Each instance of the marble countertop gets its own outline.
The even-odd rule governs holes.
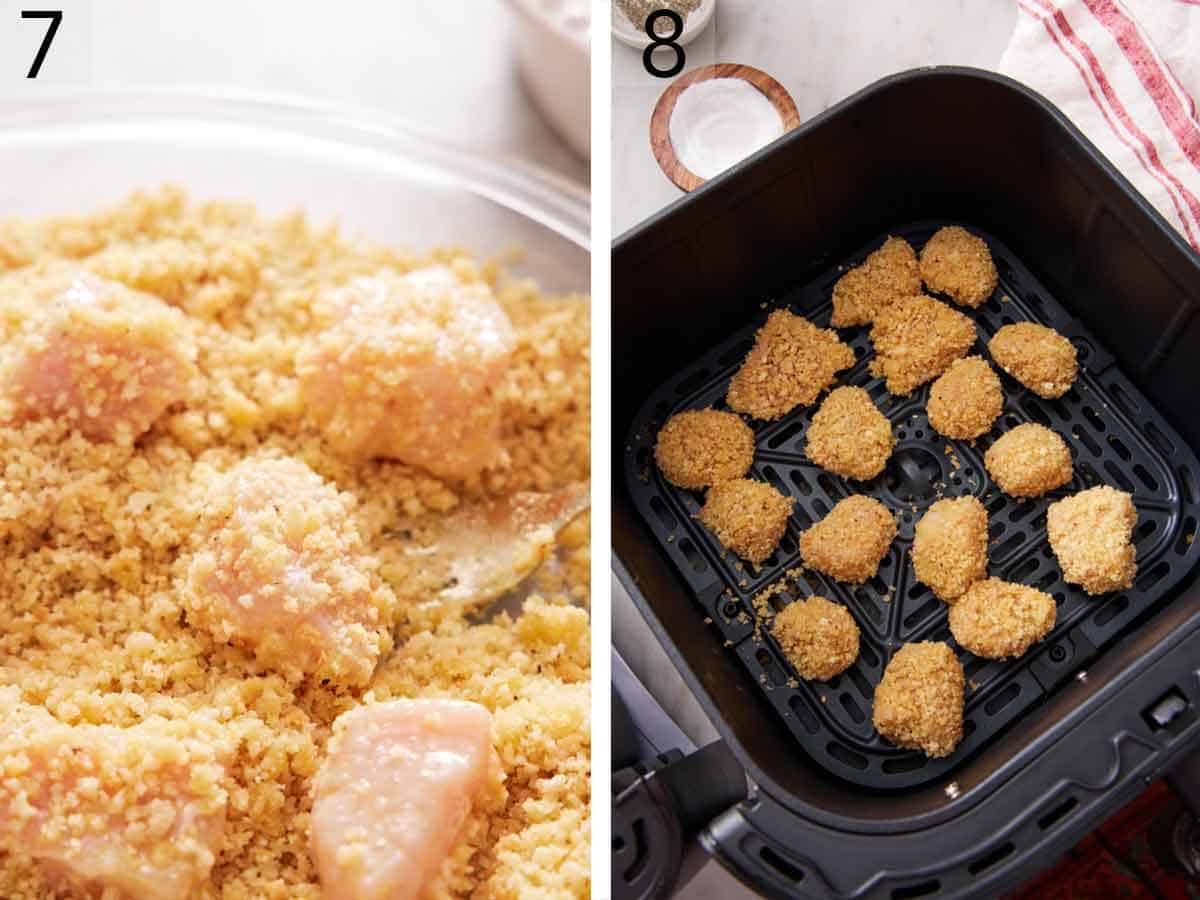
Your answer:
[[[512,13],[503,0],[473,0],[468,19],[461,4],[366,1],[344,10],[323,4],[298,4],[284,0],[209,0],[203,3],[161,3],[150,0],[130,0],[117,16],[92,11],[90,83],[98,87],[163,86],[198,86],[269,92],[379,111],[435,131],[468,147],[518,158],[546,167],[586,186],[589,168],[545,125],[519,81],[513,52]]]
[[[852,4],[833,0],[718,0],[712,23],[686,47],[685,71],[720,61],[754,65],[774,77],[789,91],[804,121],[880,77],[914,67],[951,64],[995,68],[1016,24],[1015,0],[860,0]],[[683,193],[665,178],[651,154],[647,130],[652,109],[670,80],[651,77],[642,66],[641,53],[614,40],[612,44],[612,184],[622,186],[613,196],[613,234],[618,235],[676,199]]]

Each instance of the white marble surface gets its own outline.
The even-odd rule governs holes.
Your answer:
[[[485,152],[497,152],[539,164],[586,185],[589,168],[546,127],[518,80],[512,49],[512,13],[503,0],[473,0],[465,4],[363,0],[350,6],[270,0],[206,0],[202,3],[165,3],[158,0],[123,0],[121,4],[98,2],[93,6],[91,84],[98,86],[201,86],[281,93],[369,109],[405,119]]]
[[[789,90],[803,121],[880,77],[917,66],[951,64],[995,68],[1017,21],[1015,0],[803,0],[718,0],[713,23],[687,47],[686,70],[717,62],[734,62],[756,66],[771,75]],[[618,235],[683,194],[665,178],[651,154],[648,136],[649,117],[658,97],[671,81],[651,77],[642,66],[641,53],[612,40],[613,120],[613,183],[620,186],[613,196],[613,235]]]

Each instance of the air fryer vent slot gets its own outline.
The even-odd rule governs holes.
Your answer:
[[[986,235],[1002,279],[992,299],[973,312],[982,339],[971,352],[987,356],[985,339],[1007,321],[1037,321],[1053,326],[1080,349],[1081,373],[1074,387],[1058,400],[1039,398],[1004,374],[1005,408],[995,429],[973,443],[948,440],[932,432],[925,414],[928,385],[905,397],[893,397],[868,370],[873,352],[865,327],[839,332],[855,350],[857,361],[838,381],[864,387],[891,423],[899,444],[886,472],[866,483],[848,483],[816,467],[803,455],[812,409],[799,410],[774,423],[755,422],[756,457],[749,477],[769,482],[796,502],[787,533],[774,554],[759,567],[740,562],[695,519],[704,496],[675,488],[662,478],[651,457],[657,433],[668,415],[686,408],[722,407],[730,378],[771,308],[792,308],[824,328],[830,319],[832,286],[847,266],[856,264],[883,241],[883,236],[815,279],[770,302],[740,329],[651,394],[630,429],[625,467],[627,489],[662,550],[694,592],[698,615],[707,616],[799,745],[832,776],[872,789],[898,790],[935,782],[991,742],[1041,700],[1074,672],[1172,593],[1200,563],[1200,542],[1194,539],[1200,517],[1200,461],[1093,337],[1004,246]],[[905,641],[949,640],[945,605],[914,578],[908,556],[916,521],[938,496],[976,495],[990,513],[989,573],[1039,587],[1057,599],[1057,626],[1047,640],[1018,660],[988,663],[951,644],[963,662],[967,680],[964,738],[951,756],[932,760],[892,746],[874,732],[871,707],[874,690],[893,651]],[[1056,499],[1100,483],[1131,491],[1140,516],[1135,538],[1139,571],[1133,590],[1096,598],[1065,582],[1045,539],[1045,508]],[[800,567],[797,538],[842,498],[856,492],[875,495],[897,514],[898,535],[876,578],[861,586],[843,585]],[[800,679],[771,635],[771,617],[788,603],[816,593],[847,606],[862,631],[859,660],[832,686]],[[1003,495],[987,476],[982,455],[1002,432],[1028,421],[1042,422],[1063,435],[1073,450],[1074,480],[1044,499],[1020,500]],[[924,222],[890,230],[919,248],[942,222]],[[1082,648],[1063,662],[1064,647]]]

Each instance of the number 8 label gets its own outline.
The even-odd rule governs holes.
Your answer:
[[[681,45],[676,42],[683,32],[683,20],[676,12],[666,9],[659,9],[649,15],[645,23],[645,31],[651,42],[645,49],[643,55],[643,64],[649,74],[662,78],[669,78],[681,72],[685,63],[685,53]],[[668,47],[674,50],[676,55],[675,63],[668,69],[663,70],[656,67],[653,61],[653,53],[659,47]],[[654,29],[655,22],[664,17],[669,18],[673,26],[671,33],[660,37]]]

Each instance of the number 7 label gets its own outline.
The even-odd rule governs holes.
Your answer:
[[[41,69],[47,53],[61,24],[63,17],[63,10],[21,10],[21,19],[42,19],[49,20],[49,25],[26,77],[30,79],[36,79]]]

